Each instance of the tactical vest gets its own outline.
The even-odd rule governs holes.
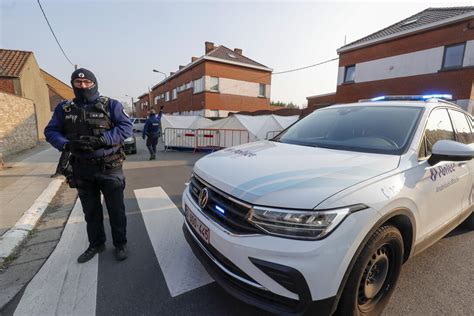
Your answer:
[[[100,96],[97,100],[95,104],[87,104],[83,106],[79,106],[73,101],[69,101],[63,105],[64,117],[64,127],[65,135],[68,140],[77,140],[82,136],[102,136],[103,132],[107,131],[112,129],[114,125],[110,117],[109,110],[109,98]]]

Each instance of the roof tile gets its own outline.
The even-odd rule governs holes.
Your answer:
[[[15,77],[19,77],[20,73],[28,58],[32,53],[28,51],[10,50],[6,49],[0,49],[0,76]]]
[[[396,23],[360,39],[343,46],[340,49],[350,46],[364,43],[373,40],[378,39],[411,29],[421,27],[421,26],[437,22],[474,11],[474,6],[469,6],[465,7],[458,7],[436,8],[429,8]]]

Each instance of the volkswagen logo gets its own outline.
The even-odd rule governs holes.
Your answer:
[[[208,202],[209,194],[209,193],[207,189],[208,188],[204,188],[200,191],[198,201],[199,202],[199,206],[203,209],[205,208]]]

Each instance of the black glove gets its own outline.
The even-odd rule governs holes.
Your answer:
[[[72,153],[90,153],[95,151],[95,149],[91,146],[90,142],[82,140],[73,140],[68,143],[69,145],[69,147]]]
[[[81,136],[80,139],[80,141],[88,142],[91,147],[95,150],[108,146],[106,140],[104,136],[97,137],[93,136]]]

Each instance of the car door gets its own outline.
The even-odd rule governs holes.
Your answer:
[[[456,135],[456,139],[460,142],[465,144],[472,145],[474,141],[472,131],[472,118],[468,115],[462,112],[457,110],[449,109],[448,111],[453,124]],[[470,175],[467,180],[464,196],[462,200],[462,204],[461,209],[463,211],[468,209],[474,202],[474,161],[470,160],[465,162]]]
[[[453,222],[460,213],[463,205],[463,198],[466,191],[467,183],[472,181],[469,179],[469,170],[465,162],[442,161],[432,166],[428,162],[432,147],[438,140],[456,140],[454,129],[446,108],[435,108],[430,114],[428,118],[423,137],[419,155],[419,167],[425,172],[417,184],[417,191],[418,198],[417,202],[420,219],[419,231],[419,235],[422,239],[427,238],[449,224],[453,224]]]

